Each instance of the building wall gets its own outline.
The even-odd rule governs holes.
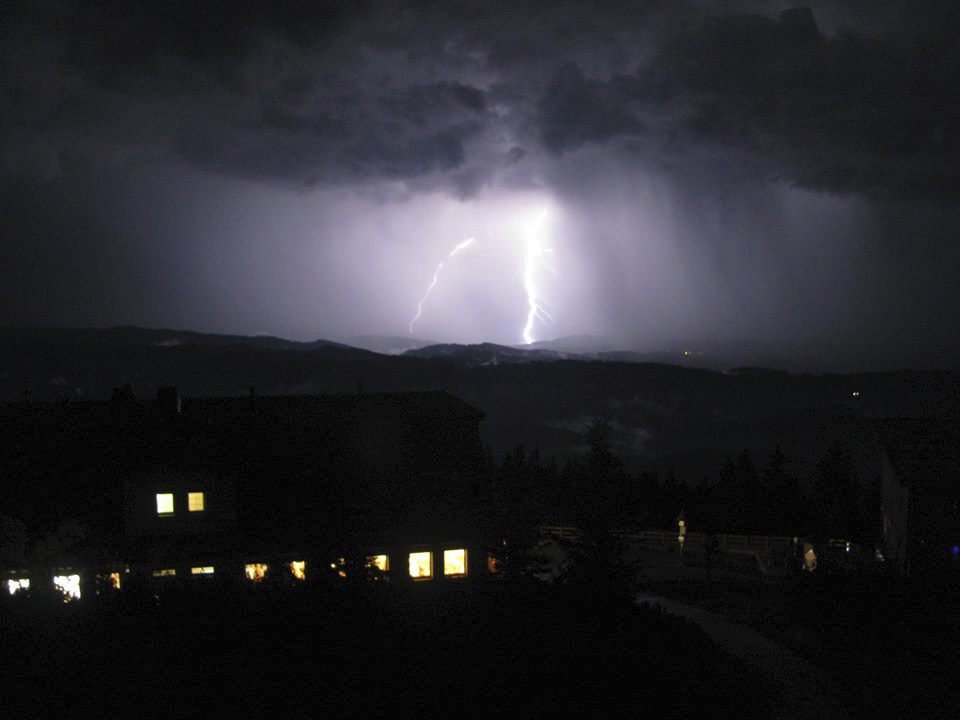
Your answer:
[[[911,509],[910,562],[912,572],[933,575],[946,571],[958,571],[958,556],[953,553],[953,548],[960,545],[960,498],[956,492],[942,486],[922,488],[922,492],[915,495]]]
[[[60,435],[78,438],[55,454],[30,446],[22,453],[40,468],[22,483],[27,500],[50,498],[52,507],[65,517],[75,516],[73,494],[92,505],[90,516],[113,527],[117,557],[146,571],[156,567],[179,567],[213,564],[239,564],[245,556],[325,557],[329,549],[390,543],[395,549],[414,543],[436,544],[456,537],[478,543],[475,518],[487,506],[470,503],[483,480],[484,458],[479,432],[480,413],[456,400],[434,393],[372,397],[219,399],[184,401],[182,412],[143,411],[117,421],[106,404],[76,404],[52,415],[48,425]],[[72,493],[28,480],[53,466]],[[34,433],[36,411],[10,421],[22,434],[48,438],[50,433]],[[173,513],[158,514],[157,494],[173,494]],[[203,512],[188,512],[189,492],[204,493]],[[74,487],[68,478],[91,477],[92,486]],[[62,459],[63,473],[53,460]],[[53,502],[69,495],[70,502]]]
[[[183,535],[203,535],[229,533],[237,530],[237,510],[234,483],[227,478],[183,472],[179,473],[159,473],[128,477],[124,484],[124,523],[126,534],[131,537]],[[169,493],[174,495],[174,513],[166,515],[158,514],[156,496],[161,493]],[[188,508],[188,496],[189,492],[202,492],[204,497],[204,510],[191,513]]]
[[[881,497],[883,521],[883,530],[882,545],[885,558],[900,575],[909,575],[910,493],[909,488],[901,482],[888,456],[883,452],[881,468]]]

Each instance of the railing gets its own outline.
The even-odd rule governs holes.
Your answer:
[[[719,533],[711,536],[716,542],[716,551],[730,555],[743,555],[755,558],[760,571],[764,573],[775,572],[783,559],[793,550],[794,542],[793,537],[750,535]],[[632,546],[665,551],[676,551],[680,545],[677,531],[653,530],[624,530],[611,533],[623,542]],[[577,543],[582,537],[582,533],[577,527],[561,525],[546,525],[539,528],[540,538],[563,540]],[[696,553],[705,550],[709,536],[705,533],[687,532],[684,539],[685,548]]]
[[[551,538],[558,539],[579,540],[582,536],[582,532],[577,528],[570,526],[539,526],[539,534],[541,538]]]
[[[782,536],[767,536],[732,534],[714,534],[720,551],[729,552],[752,552],[779,551],[793,546],[793,538]],[[622,541],[649,546],[664,547],[671,547],[679,545],[677,531],[652,530],[630,531],[612,531],[614,535]],[[564,539],[577,541],[582,537],[582,532],[574,526],[549,525],[539,527],[540,538]],[[685,544],[690,547],[704,546],[708,536],[704,533],[688,532],[685,536]]]

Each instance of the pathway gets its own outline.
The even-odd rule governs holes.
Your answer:
[[[821,672],[786,648],[771,641],[752,629],[732,622],[721,616],[701,608],[658,596],[640,593],[635,600],[639,603],[658,604],[666,611],[695,622],[726,651],[760,669],[774,686],[775,698],[772,717],[783,720],[795,720],[815,718],[825,720],[844,720],[848,716],[832,699],[826,680]]]

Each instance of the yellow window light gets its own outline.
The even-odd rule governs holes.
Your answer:
[[[411,578],[418,579],[427,579],[432,578],[433,574],[432,563],[432,553],[427,550],[422,552],[414,552],[409,554],[409,573]]]
[[[306,561],[293,561],[289,563],[290,571],[294,578],[301,581],[305,580],[306,576]]]
[[[103,583],[105,587],[114,590],[121,590],[121,572],[111,572],[106,574],[98,574],[97,579]],[[100,591],[98,588],[98,595]]]
[[[366,557],[366,568],[371,569],[375,568],[383,572],[387,572],[389,569],[389,557],[385,554],[378,554],[376,555],[370,555]]]
[[[153,577],[172,577],[176,576],[176,569],[170,568],[164,569],[158,569],[153,571],[152,574]]]
[[[197,567],[191,567],[191,575],[211,575],[215,573],[215,570],[213,566],[201,566]]]
[[[188,492],[188,512],[201,512],[205,510],[205,497],[204,492],[196,492]]]
[[[444,575],[450,577],[465,576],[467,572],[467,553],[465,549],[460,548],[458,549],[449,549],[444,551]]]
[[[331,570],[335,570],[338,576],[342,578],[347,578],[347,562],[344,557],[340,557],[335,560],[337,561],[331,563],[330,566]]]
[[[262,582],[269,568],[268,564],[264,563],[250,563],[245,565],[244,569],[246,578],[254,583],[258,583]]]

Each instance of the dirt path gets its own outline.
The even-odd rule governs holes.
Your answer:
[[[760,669],[772,685],[776,700],[773,709],[775,718],[786,720],[803,719],[842,720],[848,717],[832,698],[827,684],[822,673],[788,649],[769,640],[750,628],[732,622],[721,616],[697,607],[658,596],[640,593],[635,600],[639,603],[659,604],[665,611],[688,619],[696,623],[725,650]]]

